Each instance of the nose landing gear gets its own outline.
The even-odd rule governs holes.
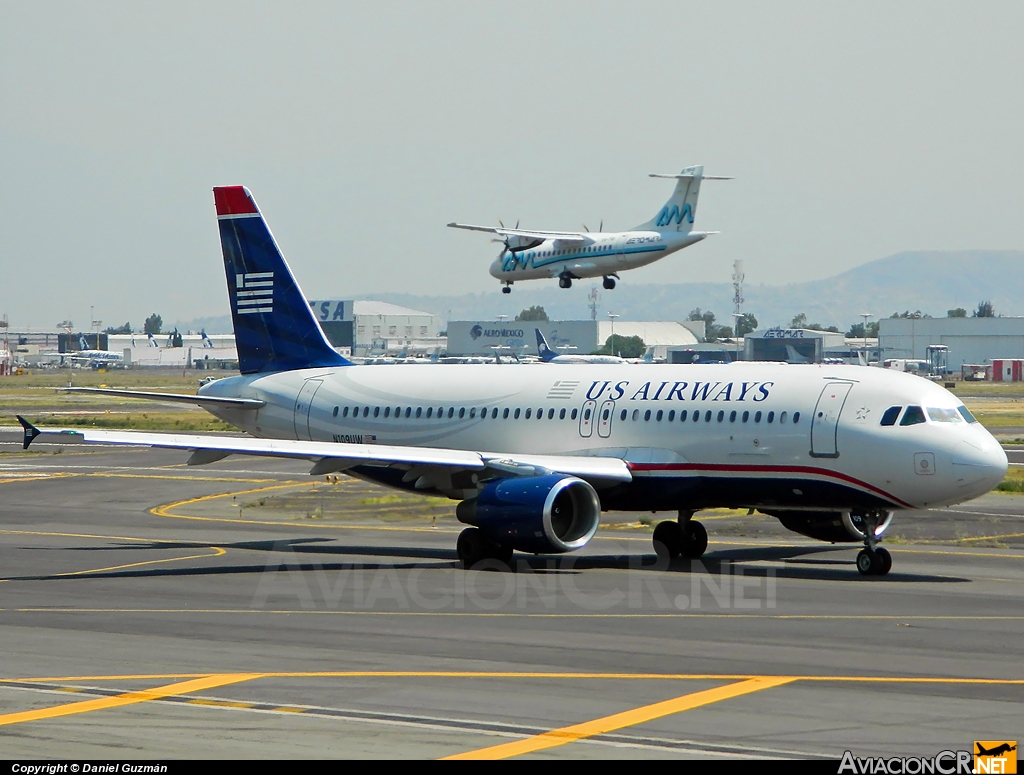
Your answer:
[[[503,294],[507,294],[511,293],[511,283],[507,284],[502,287],[502,292]]]
[[[667,556],[670,560],[681,556],[692,559],[696,559],[702,556],[706,550],[708,542],[707,531],[699,521],[692,520],[693,511],[687,510],[679,510],[677,522],[663,521],[656,526],[653,536],[654,549],[659,556]]]
[[[858,553],[856,561],[858,571],[865,576],[871,575],[884,576],[892,569],[892,557],[886,549],[877,545],[876,529],[886,516],[884,512],[876,512],[872,511],[863,513],[864,537],[865,548]]]

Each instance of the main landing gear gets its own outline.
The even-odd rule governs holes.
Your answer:
[[[863,575],[867,576],[871,575],[884,576],[892,569],[892,557],[886,549],[877,545],[877,537],[875,532],[883,516],[875,512],[867,512],[863,516],[865,548],[858,553],[856,561],[858,571]]]
[[[605,276],[603,279],[603,285],[604,289],[609,290],[613,290],[616,286],[616,278],[612,276]]]
[[[572,278],[568,275],[561,275],[559,278],[559,287],[564,289],[571,288],[572,284]]]
[[[706,550],[708,543],[707,531],[699,521],[692,520],[693,511],[685,510],[679,510],[677,522],[663,521],[656,526],[653,536],[653,542],[655,550],[660,556],[667,555],[670,560],[681,556],[692,559],[700,558]]]
[[[505,285],[502,288],[502,292],[503,294],[507,294],[511,293],[511,285],[510,283]]]
[[[491,540],[479,529],[471,527],[462,531],[457,540],[457,553],[460,561],[466,569],[470,569],[482,560],[493,559],[508,565],[512,562],[513,549],[509,546],[499,544]]]

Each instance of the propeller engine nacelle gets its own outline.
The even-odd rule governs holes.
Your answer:
[[[563,553],[581,548],[591,540],[598,529],[601,507],[597,493],[589,483],[575,477],[558,474],[540,476],[506,478],[488,484],[476,498],[460,502],[456,510],[457,518],[463,523],[475,526],[496,543],[509,546],[518,551],[533,553]]]
[[[821,512],[811,511],[769,511],[764,513],[774,516],[789,530],[814,539],[833,543],[848,542],[864,542],[866,535],[866,527],[863,517],[850,511]],[[874,529],[875,537],[881,536],[892,522],[894,511],[886,511],[884,517]]]

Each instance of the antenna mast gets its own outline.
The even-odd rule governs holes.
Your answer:
[[[599,293],[595,285],[592,288],[588,296],[592,322],[597,320],[597,310],[599,298]]]
[[[734,269],[732,279],[734,290],[734,295],[733,299],[734,307],[734,315],[738,318],[742,316],[741,307],[744,302],[742,287],[745,277],[742,260],[736,260],[734,263]]]

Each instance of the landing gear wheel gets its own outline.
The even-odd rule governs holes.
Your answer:
[[[506,285],[502,287],[502,292],[503,294],[507,294],[511,293],[511,287]]]
[[[457,542],[457,554],[465,569],[470,569],[477,563],[488,556],[489,545],[482,532],[476,528],[467,528],[460,533]]]
[[[613,290],[616,286],[616,281],[614,278],[605,276],[603,279],[603,285],[604,289],[609,290]]]
[[[866,549],[862,549],[858,554],[856,560],[857,570],[863,575],[873,575],[876,563],[874,554]]]
[[[875,550],[876,558],[879,562],[879,567],[876,572],[876,575],[884,576],[891,570],[892,564],[892,558],[890,554],[886,549],[880,547]]]
[[[686,532],[684,534],[684,542],[681,553],[684,556],[692,559],[696,559],[701,557],[707,549],[708,541],[708,536],[705,527],[698,521],[691,520],[688,523]]]
[[[663,521],[656,526],[652,538],[655,551],[660,558],[666,556],[670,560],[683,554],[686,541],[686,537],[681,526],[675,521]]]
[[[572,278],[565,276],[559,277],[559,286],[564,289],[571,288],[572,284]]]

